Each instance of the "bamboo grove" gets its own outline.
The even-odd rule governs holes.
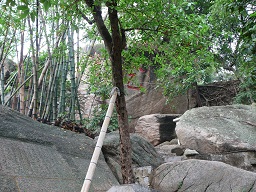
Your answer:
[[[232,79],[237,79],[241,81],[241,90],[238,102],[247,104],[255,102],[255,33],[255,23],[256,15],[255,0],[226,0],[204,1],[200,0],[194,1],[187,0],[169,1],[136,1],[131,0],[127,1],[118,1],[116,8],[118,12],[120,28],[129,49],[122,50],[124,70],[130,71],[143,65],[148,66],[153,65],[156,70],[158,85],[164,89],[164,93],[168,96],[186,90],[196,83],[201,83]],[[1,103],[32,117],[44,121],[53,121],[62,115],[72,120],[82,120],[77,89],[86,70],[91,61],[89,57],[90,51],[95,43],[102,40],[102,35],[95,25],[95,21],[89,5],[91,1],[77,1],[73,2],[49,0],[23,0],[19,1],[11,0],[1,1],[0,34],[0,72],[1,81],[0,85]],[[93,66],[94,73],[91,77],[91,86],[95,90],[111,84],[111,78],[100,78],[97,66]],[[110,21],[105,16],[103,23],[110,30]],[[102,11],[105,14],[104,6],[108,7],[108,1],[101,1]],[[91,42],[87,51],[80,48],[86,46],[81,42]],[[16,69],[10,70],[5,67],[9,65],[15,65]],[[5,74],[11,70],[8,80]],[[146,53],[154,59],[145,58]],[[169,80],[173,79],[177,86]],[[17,64],[11,63],[10,58]],[[108,67],[108,73],[112,73]]]
[[[88,52],[81,50],[79,43],[81,37],[77,26],[79,22],[66,12],[60,12],[56,9],[42,10],[38,5],[33,14],[22,19],[22,13],[27,11],[23,6],[17,6],[18,10],[16,16],[7,6],[5,12],[1,13],[1,34],[5,34],[1,38],[0,50],[1,72],[1,104],[10,107],[36,119],[46,122],[55,121],[59,116],[64,116],[71,120],[82,120],[77,90],[79,84],[83,75],[88,58]],[[8,65],[16,65],[10,60],[6,58],[17,58],[17,64],[16,69],[11,72],[6,80],[6,73],[10,71],[4,66]],[[15,52],[20,54],[14,54]]]

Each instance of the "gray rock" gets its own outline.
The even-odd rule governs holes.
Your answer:
[[[247,170],[256,171],[256,168],[250,164],[251,158],[255,160],[256,154],[256,107],[243,105],[232,105],[228,106],[204,107],[189,110],[182,116],[176,127],[176,133],[181,144],[188,148],[196,150],[201,154],[206,154],[211,156],[213,160],[219,159],[224,162]]]
[[[184,156],[190,156],[199,155],[199,153],[195,150],[189,149],[185,149],[184,154]]]
[[[173,139],[168,143],[171,145],[178,145],[179,143],[178,139]]]
[[[207,191],[214,192],[218,192],[223,191],[227,192],[238,191],[245,191],[247,192],[252,191],[256,191],[256,174],[252,172],[246,171],[229,165],[224,163],[215,161],[193,160],[188,160],[171,163],[167,163],[163,164],[156,169],[155,169],[151,186],[153,188],[162,192],[182,191],[191,192],[203,192]]]
[[[127,97],[127,110],[131,121],[130,124],[130,129],[133,133],[134,132],[134,128],[137,122],[138,118],[139,118],[145,115],[160,113],[163,114],[182,114],[187,110],[196,106],[196,100],[192,93],[194,91],[190,91],[186,94],[183,94],[175,98],[170,102],[168,103],[166,98],[163,95],[163,90],[159,88],[156,88],[155,85],[151,85],[153,84],[148,85],[145,81],[146,87],[145,85],[146,91],[147,92],[143,93],[137,90],[135,94],[129,94]]]
[[[149,115],[146,115],[139,118],[135,127],[135,133],[137,133],[146,139],[155,146],[161,143],[166,141],[170,141],[175,138],[176,138],[176,135],[175,130],[176,124],[177,123],[173,122],[173,119],[180,115],[174,114],[153,114]]]
[[[162,145],[160,146],[156,146],[155,149],[156,149],[158,153],[172,156],[175,155],[179,156],[183,155],[184,151],[185,150],[183,146],[177,145]]]
[[[178,145],[173,145],[175,146],[171,151],[171,152],[176,154],[178,156],[182,156],[184,152],[184,148],[182,146]]]
[[[107,192],[157,192],[156,190],[150,189],[137,184],[130,184],[128,185],[114,186],[110,188]]]
[[[92,139],[83,135],[68,131],[52,126],[39,123],[15,111],[0,105],[0,165],[0,191],[42,191],[61,192],[80,191],[88,168],[93,151],[95,146]],[[107,191],[111,186],[119,184],[104,160],[104,157],[101,153],[95,172],[90,191]]]
[[[136,181],[134,182],[137,184],[139,184],[145,187],[149,187],[150,185],[152,173],[153,170],[151,166],[144,166],[146,167],[142,167],[134,168],[133,171],[135,178]]]
[[[159,147],[169,145],[178,145],[178,139],[173,139],[170,141],[166,141],[156,146],[157,147]]]
[[[151,166],[154,168],[158,167],[159,165],[163,163],[163,160],[158,154],[154,148],[154,146],[137,134],[130,134],[132,149],[132,163],[133,167],[138,167]],[[120,163],[120,152],[119,133],[117,132],[112,132],[107,134],[103,144],[102,151],[109,166],[115,175],[118,179],[121,184],[122,182]]]

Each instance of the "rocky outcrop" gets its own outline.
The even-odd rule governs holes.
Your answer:
[[[131,134],[130,139],[131,137],[132,153],[132,163],[133,167],[138,167],[151,166],[155,168],[163,163],[163,159],[161,158],[160,158],[153,145],[138,135],[136,134]],[[102,151],[104,154],[106,161],[113,172],[118,179],[121,184],[122,182],[121,170],[120,163],[120,142],[119,137],[120,137],[118,132],[113,132],[107,134],[103,144]]]
[[[8,192],[23,191],[42,191],[61,192],[80,191],[95,147],[94,141],[90,138],[84,135],[65,130],[52,126],[39,123],[15,111],[0,105],[0,165],[0,191]],[[106,163],[101,153],[92,182],[90,191],[107,191],[111,186],[119,184]]]
[[[152,85],[148,85],[150,86],[146,86],[146,91],[147,92],[143,93],[139,91],[131,95],[127,96],[127,109],[130,120],[130,131],[134,133],[134,128],[138,119],[142,116],[146,115],[159,113],[162,114],[182,114],[187,110],[196,106],[196,101],[193,95],[192,91],[188,91],[188,92],[173,99],[171,103],[167,103],[167,99],[163,96],[163,90],[159,89],[157,89]]]
[[[110,188],[107,192],[157,192],[159,191],[148,188],[142,186],[137,184],[128,184],[126,185],[118,186],[114,186]]]
[[[199,152],[199,158],[221,161],[247,170],[256,171],[255,165],[256,159],[256,107],[243,105],[231,105],[229,106],[203,107],[189,110],[185,114],[181,116],[180,120],[177,124],[176,129],[176,133],[181,144],[186,147],[195,150]]]
[[[153,188],[162,192],[180,191],[189,191],[202,192],[206,191],[217,192],[223,191],[227,192],[240,191],[248,192],[252,191],[256,191],[256,174],[251,172],[247,171],[225,164],[221,162],[214,161],[194,160],[187,160],[171,163],[165,163],[160,166],[155,170],[151,184]]]
[[[179,116],[181,115],[177,114],[152,114],[150,115],[146,115],[139,118],[135,127],[135,133],[137,133],[141,136],[148,140],[149,142],[155,146],[166,141],[170,141],[175,138],[176,138],[176,134],[175,131],[176,123],[172,121]]]
[[[3,62],[4,70],[3,68],[4,72],[4,76],[5,84],[7,80],[10,76],[12,72],[16,70],[17,66],[16,65],[13,61],[9,59],[5,59],[4,64]]]

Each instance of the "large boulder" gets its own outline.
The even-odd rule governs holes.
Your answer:
[[[146,115],[139,118],[135,127],[135,133],[139,133],[138,134],[146,139],[155,146],[166,141],[170,141],[175,138],[176,138],[176,134],[175,131],[176,123],[172,121],[174,119],[180,116],[181,115],[175,114],[152,114],[150,115]]]
[[[159,113],[162,114],[182,114],[187,110],[196,106],[196,101],[194,95],[194,91],[191,90],[186,93],[175,98],[170,102],[168,104],[167,99],[167,98],[163,96],[163,90],[159,88],[157,88],[153,85],[149,85],[145,87],[146,89],[146,93],[138,91],[133,94],[127,96],[127,108],[128,114],[130,118],[130,131],[134,133],[134,128],[138,119],[142,116],[146,115]]]
[[[177,124],[176,129],[176,133],[181,144],[188,148],[197,150],[200,154],[210,160],[218,160],[242,168],[253,171],[256,171],[255,165],[256,159],[256,107],[243,105],[232,105],[228,106],[204,107],[189,110],[185,114],[181,116],[180,120]]]
[[[136,167],[140,167],[151,166],[154,168],[158,167],[159,165],[163,163],[163,160],[158,154],[154,148],[155,147],[143,138],[136,134],[130,134],[132,150],[132,164],[134,168]],[[120,159],[120,137],[118,132],[112,132],[107,134],[103,144],[102,151],[104,154],[106,161],[119,181],[121,184],[122,182],[121,168]]]
[[[158,192],[158,191],[145,187],[142,186],[137,184],[125,184],[127,185],[115,186],[111,187],[107,192]]]
[[[3,67],[4,73],[4,78],[6,84],[7,79],[10,77],[11,73],[15,71],[17,67],[17,66],[13,61],[9,59],[5,59],[4,64],[3,62],[4,69]]]
[[[215,161],[193,160],[188,160],[171,163],[167,163],[163,164],[156,169],[155,170],[151,184],[153,188],[162,192],[186,191],[189,192],[202,192],[206,191],[215,192],[233,192],[231,191],[247,192],[256,191],[256,174],[252,172],[246,171],[229,165],[224,163]]]
[[[56,127],[43,124],[37,122],[32,119],[10,109],[0,105],[0,165],[0,191],[8,192],[23,191],[42,191],[61,192],[80,191],[86,174],[95,145],[92,139],[83,135],[61,129]],[[107,191],[111,186],[119,184],[106,163],[103,154],[101,154],[97,166],[92,182],[90,191]]]

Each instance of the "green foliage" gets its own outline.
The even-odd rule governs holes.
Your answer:
[[[107,111],[108,105],[106,101],[106,100],[110,98],[110,93],[112,89],[112,81],[111,68],[109,63],[108,62],[106,50],[99,44],[96,44],[95,49],[95,53],[94,55],[90,57],[88,64],[88,71],[86,81],[89,85],[88,89],[88,93],[95,94],[95,96],[100,97],[101,102],[100,103],[97,107],[95,107],[92,113],[92,117],[87,119],[85,119],[86,123],[86,128],[94,132],[95,133],[99,133],[101,127],[105,117]],[[113,131],[117,129],[118,129],[117,113],[114,110],[108,129],[108,131]]]
[[[129,44],[129,49],[123,54],[125,58],[125,62],[129,63],[126,70],[150,65],[155,66],[159,84],[164,88],[165,94],[172,98],[178,94],[185,91],[196,82],[201,83],[208,81],[210,76],[215,70],[214,54],[208,50],[212,43],[209,36],[210,28],[207,22],[207,15],[199,14],[195,14],[195,2],[185,1],[175,1],[175,3],[166,2],[148,1],[145,6],[144,1],[134,2],[132,0],[128,6],[122,5],[124,10],[119,10],[125,14],[122,18],[124,30],[126,26],[133,29],[139,29],[134,33],[129,31],[128,34],[132,36],[132,40]]]
[[[255,78],[256,46],[256,25],[255,0],[217,0],[213,1],[207,0],[198,0],[194,1],[182,0],[169,1],[165,0],[150,0],[146,1],[138,0],[129,0],[127,1],[118,1],[116,8],[120,16],[119,25],[126,36],[127,47],[123,52],[123,69],[125,74],[134,73],[141,66],[154,68],[157,76],[157,85],[164,87],[164,94],[172,98],[185,91],[196,83],[199,84],[222,80],[241,79],[241,87],[236,102],[249,103],[255,101],[255,92],[256,82]],[[76,30],[83,28],[86,32],[85,38],[89,40],[96,39],[98,43],[103,39],[99,36],[95,25],[88,26],[85,20],[92,24],[93,16],[84,1],[46,0],[39,0],[39,4],[42,9],[43,15],[46,25],[51,27],[46,29],[54,63],[59,62],[61,57],[66,61],[68,51],[66,34],[63,36],[59,48],[53,49],[56,38],[65,32],[69,26]],[[84,56],[85,62],[81,59],[77,65],[83,69],[88,68],[86,82],[89,86],[88,92],[100,96],[103,103],[96,111],[88,126],[92,128],[102,121],[106,108],[105,100],[109,98],[109,93],[112,88],[112,70],[110,66],[108,54],[99,44],[94,46],[97,54],[92,56],[87,64],[88,56]],[[0,36],[0,47],[4,44],[8,45],[18,41],[20,31],[27,30],[25,22],[29,16],[32,21],[40,20],[35,1],[25,0],[18,1],[14,0],[5,0],[0,3],[2,12],[0,20],[0,33],[5,35]],[[49,56],[48,52],[40,50],[39,57],[39,67],[43,67]],[[31,57],[28,55],[26,75],[31,75],[32,68]],[[67,91],[66,96],[70,97],[71,84],[70,80],[65,80]],[[96,1],[97,5],[104,7],[107,1]],[[106,19],[105,24],[110,31],[109,19]],[[5,55],[9,55],[11,51],[3,50]],[[50,66],[47,75],[54,74],[49,72],[54,68]],[[12,51],[16,57],[15,46],[12,46]],[[230,69],[230,73],[223,73]],[[62,70],[69,68],[64,66]],[[34,30],[35,22],[32,27]],[[67,98],[66,102],[71,101]]]
[[[255,41],[256,33],[256,29],[255,25],[256,21],[255,13],[256,9],[255,4],[255,0],[243,0],[239,1],[221,0],[217,0],[212,7],[211,10],[210,24],[213,26],[213,30],[215,35],[212,40],[216,42],[215,46],[216,48],[215,53],[217,56],[217,61],[222,64],[222,68],[233,71],[236,77],[241,80],[240,91],[236,98],[236,102],[243,103],[247,104],[255,101],[256,94],[255,93],[256,80],[255,76],[256,48],[256,39]]]
[[[100,132],[100,130],[106,115],[108,105],[104,105],[99,108],[94,109],[93,113],[93,117],[89,119],[85,119],[86,128],[93,132],[95,134],[99,134]],[[114,109],[112,116],[107,130],[110,132],[114,131],[118,129],[118,119],[116,111]]]

